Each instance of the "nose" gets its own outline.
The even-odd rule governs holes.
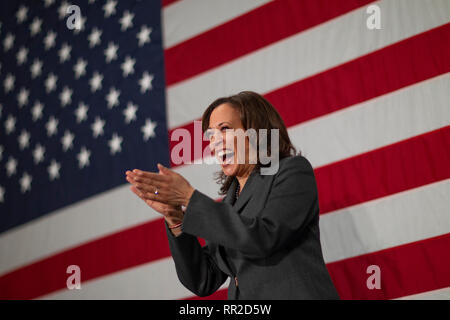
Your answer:
[[[215,154],[216,150],[222,149],[224,144],[226,143],[225,140],[224,133],[223,135],[220,131],[216,131],[211,137],[210,139],[209,146],[210,148]]]
[[[211,150],[215,153],[216,150],[220,148],[222,148],[223,144],[223,140],[222,138],[218,138],[212,137],[209,144]]]

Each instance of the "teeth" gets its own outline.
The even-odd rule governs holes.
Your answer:
[[[230,150],[221,150],[216,154],[220,157],[223,157],[225,155],[234,154],[234,152]]]
[[[217,157],[219,161],[219,163],[229,164],[230,163],[233,161],[233,157],[234,153],[232,150],[221,150],[217,152]]]

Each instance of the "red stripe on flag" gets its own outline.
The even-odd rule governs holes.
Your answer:
[[[341,299],[392,299],[438,289],[450,286],[450,233],[444,235],[391,248],[327,264],[327,268],[338,291]],[[373,265],[380,267],[381,288],[369,290],[367,286],[367,280],[372,273],[367,274],[367,267]]]
[[[205,32],[170,48],[165,50],[166,85],[171,85],[189,78],[237,58],[280,40],[329,20],[374,1],[374,0],[281,0],[271,2]],[[302,19],[297,15],[302,11]]]
[[[162,0],[162,7],[166,7],[176,2],[180,1],[182,0]]]
[[[382,95],[450,71],[450,23],[444,25],[396,43],[323,72],[272,92],[264,96],[277,107],[285,123],[289,127],[344,108]]]
[[[393,194],[420,186],[450,178],[450,125],[439,129],[353,157],[318,168],[314,169],[318,190],[321,215],[326,213]]]
[[[360,155],[315,170],[319,192],[319,208],[340,209],[348,205],[364,202],[375,197],[380,197],[442,179],[449,178],[450,126]],[[169,257],[170,255],[163,218],[127,229],[62,252],[15,270],[0,277],[0,299],[31,299],[66,287],[66,268],[73,264],[81,266],[83,282],[142,264]],[[346,176],[347,181],[352,177],[361,177],[373,170],[376,174],[370,174],[366,177],[359,179],[357,183],[349,183],[352,187],[347,186],[336,177]],[[339,188],[328,189],[325,185],[339,184]],[[367,195],[361,194],[360,190],[366,190]],[[426,161],[422,158],[428,154]],[[355,173],[354,168],[361,170]],[[200,239],[203,246],[204,241]]]
[[[277,109],[288,127],[343,109],[350,106],[431,78],[446,73],[450,71],[450,23],[397,43],[341,65],[271,92],[264,95]],[[188,130],[191,136],[195,138],[193,121],[185,125],[169,130],[169,138],[175,130],[181,128]],[[180,142],[170,141],[170,150]],[[208,142],[204,141],[201,146],[203,151],[206,147]],[[191,150],[194,150],[194,138],[191,142]],[[191,161],[194,162],[194,153],[192,152]],[[178,166],[172,162],[171,167]]]

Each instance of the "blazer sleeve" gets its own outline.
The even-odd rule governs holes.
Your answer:
[[[256,259],[267,257],[286,246],[302,232],[305,227],[318,213],[318,198],[316,184],[313,169],[308,160],[302,156],[294,156],[287,159],[280,166],[273,181],[272,187],[265,206],[262,210],[251,217],[241,215],[233,209],[231,203],[217,202],[197,190],[193,193],[185,212],[182,228],[183,233],[198,236],[223,246],[235,249],[250,258]]]
[[[174,236],[168,227],[167,222],[165,222],[167,235],[169,241],[169,245],[175,264],[177,275],[180,281],[188,290],[201,297],[210,295],[216,291],[227,279],[229,276],[220,270],[214,261],[207,245],[202,247],[195,236],[186,233],[182,233],[178,236]]]

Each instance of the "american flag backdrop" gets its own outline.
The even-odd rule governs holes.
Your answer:
[[[179,281],[168,245],[163,219],[133,194],[125,180],[125,170],[136,168],[155,172],[157,162],[171,166],[199,190],[218,200],[218,187],[212,175],[221,168],[216,165],[170,163],[171,149],[179,142],[170,140],[173,130],[184,129],[195,135],[194,123],[213,99],[249,89],[263,94],[281,113],[293,142],[314,167],[319,195],[321,239],[325,262],[342,299],[450,298],[450,0],[208,0],[76,1],[1,1],[0,11],[0,299],[196,299]],[[68,266],[77,265],[81,271],[81,289],[67,289]],[[82,14],[76,29],[68,29],[68,6],[77,4]],[[368,288],[370,265],[380,268],[381,288]],[[379,8],[381,29],[370,29],[367,24],[374,5]],[[209,299],[226,299],[228,281]]]

